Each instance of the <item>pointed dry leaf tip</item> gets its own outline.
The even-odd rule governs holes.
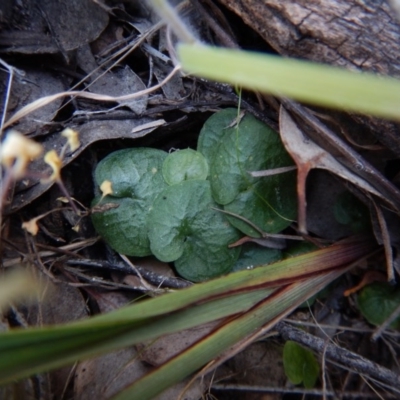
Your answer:
[[[105,196],[113,194],[112,186],[112,182],[108,180],[104,180],[100,186],[100,189],[102,193],[102,198],[107,197]]]
[[[44,160],[46,164],[47,164],[52,168],[53,172],[51,176],[48,179],[44,180],[48,182],[55,181],[61,181],[61,177],[60,173],[62,165],[62,161],[55,150],[51,150],[45,154]]]
[[[79,134],[78,132],[70,128],[65,128],[61,133],[62,136],[66,138],[71,151],[73,152],[79,148],[80,147]]]
[[[38,158],[41,154],[43,150],[42,146],[34,141],[26,137],[20,133],[14,130],[11,130],[1,145],[0,152],[0,163],[7,168],[12,168],[12,171],[14,178],[21,178],[25,174],[28,164],[33,160]]]
[[[37,222],[39,218],[37,217],[35,217],[28,221],[22,223],[22,228],[24,229],[31,234],[31,235],[36,236],[39,230],[39,228]]]

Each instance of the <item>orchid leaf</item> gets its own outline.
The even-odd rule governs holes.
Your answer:
[[[183,182],[166,188],[155,200],[148,218],[148,234],[153,254],[161,260],[166,262],[175,261],[175,266],[180,275],[192,281],[200,281],[212,278],[230,271],[239,254],[239,248],[229,249],[228,245],[239,238],[238,231],[229,224],[223,214],[212,208],[216,206],[212,199],[209,181],[192,180]]]
[[[95,181],[99,187],[104,181],[111,181],[112,194],[102,198],[96,198],[93,203],[96,208],[91,215],[93,224],[96,230],[114,250],[126,255],[137,256],[145,256],[151,254],[149,241],[147,235],[147,216],[154,198],[167,186],[161,172],[163,163],[168,154],[160,150],[149,148],[134,148],[114,152],[100,162],[95,172]],[[108,208],[107,204],[116,205],[116,207]]]
[[[314,387],[319,375],[320,368],[312,352],[309,350],[292,341],[286,341],[283,352],[283,361],[285,372],[290,382],[296,385],[303,383],[306,388],[310,389]]]
[[[228,130],[233,130],[232,126],[236,123],[238,112],[237,108],[227,108],[210,116],[202,127],[198,140],[197,150],[202,153],[210,165],[214,160],[217,149],[222,138]]]
[[[213,197],[216,202],[224,206],[226,210],[243,218],[228,217],[230,223],[248,236],[259,237],[260,233],[243,220],[247,220],[256,225],[262,231],[273,233],[279,232],[288,226],[295,216],[296,208],[295,183],[295,176],[292,172],[264,177],[254,177],[248,172],[252,171],[272,169],[289,166],[293,164],[292,160],[284,148],[277,133],[251,115],[247,114],[238,114],[237,110],[227,109],[213,115],[205,124],[199,137],[198,148],[206,157],[210,165],[210,179]]]
[[[249,236],[256,237],[260,237],[260,232],[246,222],[245,219],[251,222],[264,232],[275,233],[282,231],[296,218],[295,177],[293,173],[287,173],[284,179],[282,175],[278,175],[262,178],[246,190],[242,191],[232,202],[224,206],[224,210],[228,211],[241,217],[239,218],[229,215],[227,217],[230,223],[242,232]]]
[[[358,297],[358,305],[361,312],[368,322],[374,325],[378,326],[385,322],[389,317],[400,305],[400,290],[398,286],[394,286],[387,283],[377,282],[363,288]],[[397,317],[390,326],[395,329],[400,329],[400,317]]]
[[[185,149],[183,150],[178,150],[168,155],[163,164],[162,171],[165,180],[170,186],[186,180],[205,180],[208,175],[209,169],[207,161],[200,152],[190,149]]]

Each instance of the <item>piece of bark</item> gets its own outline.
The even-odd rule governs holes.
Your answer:
[[[355,70],[370,71],[385,75],[400,77],[400,24],[396,19],[396,14],[391,8],[388,1],[364,0],[366,1],[351,0],[218,0],[241,17],[245,23],[249,25],[263,37],[265,41],[281,55],[310,60],[344,67]],[[374,132],[378,139],[396,154],[400,156],[400,125],[380,119],[362,116],[353,116],[357,121],[362,123]]]

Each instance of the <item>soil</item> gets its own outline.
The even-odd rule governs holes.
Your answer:
[[[41,158],[32,162],[23,179],[7,184],[3,170],[3,205],[0,248],[4,270],[15,268],[24,260],[48,286],[49,293],[45,301],[23,306],[13,306],[3,315],[1,329],[64,323],[119,308],[162,284],[165,288],[179,289],[192,284],[177,277],[172,266],[151,258],[134,260],[140,278],[98,238],[88,216],[95,190],[93,172],[99,160],[115,150],[139,146],[166,150],[195,148],[202,124],[216,111],[238,105],[238,96],[230,86],[177,74],[160,87],[138,98],[109,101],[106,96],[120,97],[160,84],[174,68],[174,37],[144,2],[73,0],[66,2],[59,0],[2,0],[0,7],[0,81],[2,125],[14,129],[41,144],[45,151],[64,152],[61,185],[47,179],[53,171]],[[397,398],[400,389],[399,336],[395,331],[386,328],[373,343],[371,337],[376,328],[368,323],[360,313],[354,294],[344,298],[343,292],[359,283],[367,270],[375,272],[372,279],[396,281],[399,273],[400,145],[400,124],[375,118],[300,105],[289,100],[244,91],[241,100],[242,108],[278,131],[281,104],[301,127],[323,150],[324,155],[333,155],[343,166],[374,187],[384,199],[375,198],[334,173],[320,170],[317,163],[308,177],[306,190],[308,239],[320,244],[333,243],[352,234],[352,228],[336,220],[334,209],[337,198],[350,191],[370,212],[369,232],[385,250],[343,277],[310,307],[297,310],[286,321],[278,324],[268,337],[254,343],[196,384],[185,395],[185,399],[210,398],[226,399],[369,398]],[[180,3],[183,18],[202,41],[211,44],[310,60],[400,78],[400,25],[390,2],[333,0],[307,1],[281,0],[194,0]],[[155,348],[147,345],[87,361],[27,380],[18,385],[23,398],[48,399],[106,399],[212,329],[214,325],[165,337]],[[294,340],[314,350],[324,373],[313,390],[291,384],[284,373],[282,351],[285,340]],[[56,96],[44,106],[10,123],[10,118],[25,106],[42,97],[57,94],[68,90],[91,93],[99,96]],[[65,138],[59,134],[65,127],[79,132],[80,147],[74,151],[65,150]],[[20,224],[42,215],[36,236],[26,232]],[[185,381],[160,398],[178,398]],[[75,199],[81,217],[64,200],[66,196]],[[294,224],[283,233],[296,234],[300,231]],[[0,388],[0,398],[9,398],[10,390]],[[344,353],[328,348],[328,344],[339,344]],[[137,359],[138,351],[141,359],[124,367],[131,359]],[[361,172],[354,160],[364,166]],[[389,211],[385,199],[392,205]]]

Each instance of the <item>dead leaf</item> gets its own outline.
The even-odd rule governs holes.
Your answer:
[[[59,77],[47,71],[37,70],[26,67],[24,77],[15,76],[12,86],[7,114],[9,116],[20,109],[27,104],[39,98],[57,93],[65,90],[65,84]],[[48,126],[45,125],[53,120],[63,100],[60,98],[35,111],[27,117],[23,118],[13,127],[25,135],[33,133],[38,134],[43,134],[48,132]],[[1,98],[5,98],[6,86],[2,83],[8,81],[4,78],[0,80],[0,92]],[[0,113],[4,105],[2,102],[0,105]],[[0,76],[6,74],[0,70]]]
[[[74,399],[79,400],[105,399],[109,399],[135,381],[153,370],[154,368],[142,362],[142,353],[139,354],[133,346],[125,349],[108,354],[104,356],[82,362],[78,365],[75,372],[74,391]],[[96,298],[98,304],[101,312],[108,312],[126,305],[131,300],[120,292],[112,292],[110,293],[101,293]],[[155,400],[164,400],[177,399],[185,387],[190,381],[190,377],[182,382],[171,387],[161,395],[157,396]],[[190,400],[198,400],[202,395],[205,389],[206,382],[197,380],[185,394],[185,399]]]
[[[79,364],[75,372],[74,399],[78,400],[109,399],[147,373],[152,371],[151,367],[146,366],[140,361],[134,348],[128,348],[123,350],[109,354],[105,356],[83,362]],[[180,383],[171,387],[162,394],[156,397],[154,400],[166,400],[177,399],[185,387],[189,383],[188,379]],[[197,400],[201,398],[205,388],[206,383],[198,380],[185,394],[185,400]]]
[[[90,91],[95,93],[113,96],[117,97],[118,96],[128,95],[134,93],[144,90],[146,87],[141,79],[132,70],[129,66],[125,66],[125,67],[105,74],[98,78],[94,83],[90,85]],[[118,101],[121,106],[125,106],[131,109],[135,114],[140,115],[147,109],[147,97],[149,96],[145,95],[137,99],[130,99]]]
[[[387,202],[388,200],[377,191],[374,187],[339,163],[332,155],[320,147],[303,133],[285,109],[281,106],[280,113],[280,132],[283,144],[294,160],[297,166],[297,181],[298,203],[298,224],[300,232],[307,234],[306,221],[306,179],[308,174],[311,169],[325,169],[342,178],[352,183],[361,189],[378,197]]]
[[[19,30],[2,30],[0,37],[3,47],[2,52],[10,53],[29,54],[62,53],[67,61],[68,59],[67,52],[76,49],[82,44],[89,43],[98,37],[108,24],[108,14],[92,0],[71,0],[67,2],[60,0],[41,0],[39,4],[34,0],[24,0],[20,6],[14,6],[12,19],[19,22]]]

